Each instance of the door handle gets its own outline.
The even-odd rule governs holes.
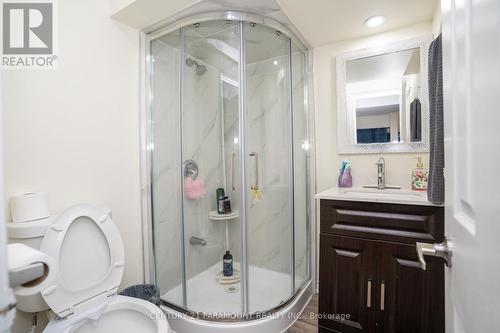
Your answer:
[[[248,155],[255,158],[255,181],[253,185],[252,184],[252,188],[254,187],[257,189],[259,189],[259,154],[256,152],[252,152]]]
[[[442,243],[437,244],[433,244],[418,242],[416,244],[417,252],[419,260],[420,266],[423,270],[426,270],[426,265],[425,256],[431,256],[438,257],[444,259],[445,263],[447,267],[451,267],[452,263],[451,260],[452,256],[452,252],[449,247],[446,240]]]
[[[372,285],[372,280],[370,279],[368,279],[367,286],[367,308],[371,308],[371,297],[372,289],[371,291]]]
[[[236,190],[235,183],[235,158],[236,154],[237,153],[233,152],[231,154],[231,190],[234,192]]]
[[[380,310],[383,311],[384,311],[385,307],[385,282],[383,281],[381,281],[381,286],[380,291],[381,289],[380,304]]]

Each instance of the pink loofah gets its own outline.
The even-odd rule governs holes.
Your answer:
[[[187,198],[192,199],[198,199],[202,198],[205,194],[206,192],[204,182],[200,179],[194,179],[194,180],[190,177],[188,177],[184,179],[184,193]]]

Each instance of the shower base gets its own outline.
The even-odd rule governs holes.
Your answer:
[[[235,319],[231,321],[204,320],[191,317],[165,306],[160,306],[166,315],[171,331],[168,333],[237,333],[275,333],[286,332],[294,323],[298,318],[299,313],[302,312],[311,298],[314,292],[313,284],[309,280],[291,301],[278,310],[269,315],[252,320],[242,321]],[[206,308],[222,310],[228,310],[233,312],[241,306],[240,294],[232,295],[226,300],[226,296],[228,296],[218,283],[214,281],[216,277],[205,274],[208,270],[190,280],[200,277],[200,281],[205,281],[199,276],[204,276],[207,283],[207,288],[196,289],[202,292],[204,296],[197,297],[193,294],[191,300],[201,302],[200,309],[202,305],[206,312]],[[261,302],[260,306],[267,306],[271,303],[266,299],[272,296],[265,297],[267,291],[272,290],[273,294],[282,296],[278,293],[274,294],[280,283],[278,282],[275,287],[262,290],[257,293],[259,296],[254,300]],[[251,268],[250,272],[265,273],[264,277],[269,281],[281,277],[275,275],[276,272],[269,271],[257,268],[257,270]],[[231,301],[232,309],[226,303]],[[238,297],[238,302],[234,301],[234,296]],[[218,267],[211,268],[217,271]],[[212,314],[217,311],[211,310]],[[289,285],[289,278],[286,284]],[[269,288],[267,284],[264,288]],[[210,288],[215,288],[210,292]],[[171,292],[181,292],[172,290]],[[191,293],[196,294],[192,290]]]
[[[187,306],[191,311],[220,316],[227,316],[233,314],[240,313],[242,301],[240,283],[229,285],[223,285],[216,281],[217,275],[221,272],[222,264],[217,264],[196,275],[187,281]],[[285,273],[278,272],[254,266],[249,266],[249,312],[266,311],[271,310],[287,300],[290,296],[290,275]],[[182,286],[178,285],[160,297],[164,300],[171,303],[179,303],[182,298]],[[239,290],[230,292],[226,290],[230,286],[236,286]],[[239,265],[235,263],[235,269],[239,269]]]

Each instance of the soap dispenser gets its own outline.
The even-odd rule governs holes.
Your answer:
[[[422,157],[417,157],[417,164],[415,169],[413,169],[411,174],[412,178],[412,190],[419,191],[425,191],[427,190],[428,178],[428,170],[424,169],[424,166],[422,161]]]

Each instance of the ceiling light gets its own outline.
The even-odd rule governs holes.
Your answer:
[[[275,66],[278,65],[278,61],[276,60],[274,60],[273,63]]]
[[[374,16],[369,18],[363,23],[366,25],[366,26],[371,28],[379,26],[384,23],[385,19],[384,16]]]

